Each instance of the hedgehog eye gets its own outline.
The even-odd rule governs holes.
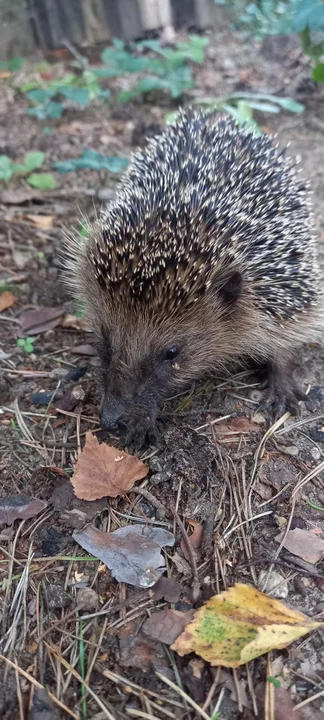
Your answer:
[[[164,356],[164,360],[169,361],[173,361],[177,356],[179,351],[178,347],[174,346],[172,346],[165,351]]]

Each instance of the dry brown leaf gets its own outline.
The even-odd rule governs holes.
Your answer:
[[[47,504],[45,501],[30,496],[20,495],[14,495],[12,496],[7,496],[0,499],[0,525],[10,525],[17,519],[23,519],[25,520],[33,517],[37,515],[46,508]]]
[[[177,611],[169,608],[155,613],[145,621],[142,628],[143,632],[151,638],[169,645],[175,642],[176,638],[182,633],[186,625],[192,621],[194,616],[194,610],[190,610],[186,612]]]
[[[40,228],[41,229],[48,229],[52,228],[55,219],[55,215],[41,215],[25,214],[24,213],[23,218],[28,220],[34,225]]]
[[[156,584],[152,589],[154,596],[154,600],[158,601],[163,598],[168,602],[175,603],[179,601],[181,593],[181,585],[175,579],[167,577],[161,577]]]
[[[86,442],[82,452],[76,464],[71,480],[76,496],[81,499],[88,500],[94,500],[104,497],[116,497],[130,490],[134,483],[147,475],[149,468],[136,457],[129,454],[122,450],[117,449],[104,443],[100,445],[96,437],[89,430],[86,434]]]
[[[65,328],[70,328],[85,332],[91,332],[91,329],[86,318],[82,317],[78,317],[74,315],[65,315],[62,320],[61,325]]]
[[[309,531],[298,528],[289,531],[286,536],[283,545],[286,550],[312,564],[319,562],[324,555],[324,539]],[[275,537],[275,540],[280,543],[284,537],[284,533],[281,533]]]
[[[11,291],[5,291],[0,294],[0,312],[1,312],[9,308],[15,303],[16,299],[16,298]]]
[[[37,310],[27,310],[22,313],[19,318],[22,330],[27,334],[38,334],[55,328],[60,322],[64,311],[62,307],[58,306],[59,307],[41,307]]]
[[[255,423],[249,420],[244,416],[240,416],[235,418],[230,419],[226,422],[222,423],[218,423],[214,426],[217,436],[222,436],[237,435],[243,433],[256,432],[260,432],[260,427]]]

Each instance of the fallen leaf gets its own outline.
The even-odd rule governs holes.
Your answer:
[[[162,598],[171,603],[175,603],[179,601],[181,593],[181,585],[177,581],[172,578],[166,577],[161,577],[156,584],[152,589],[154,596],[154,600],[158,601],[162,599]]]
[[[294,711],[294,706],[292,700],[290,691],[289,691],[284,688],[273,685],[272,689],[273,695],[273,720],[286,720],[290,718],[294,720],[302,720],[301,710]],[[262,682],[257,685],[255,689],[259,711],[264,717],[265,703],[265,683]]]
[[[71,348],[71,352],[74,354],[82,355],[95,356],[97,355],[96,349],[92,346],[89,344],[80,344],[82,345],[77,345]]]
[[[171,533],[161,528],[153,528],[142,525],[127,525],[109,533],[102,532],[91,526],[86,527],[81,531],[74,531],[73,537],[85,550],[105,563],[118,582],[125,582],[136,587],[147,588],[152,587],[165,570],[165,562],[160,549],[166,545],[173,546],[176,539]]]
[[[243,433],[256,432],[260,432],[260,427],[256,423],[252,422],[244,416],[239,416],[232,419],[226,422],[222,423],[218,423],[214,426],[215,430],[217,436],[221,436],[238,435]]]
[[[164,675],[168,675],[168,660],[164,657],[163,646],[149,639],[138,632],[138,624],[132,620],[119,629],[119,637],[120,657],[119,661],[122,666],[137,668],[144,672],[148,672],[152,673],[152,669],[156,671],[160,672]]]
[[[85,332],[91,332],[91,329],[87,321],[84,317],[78,317],[74,315],[65,315],[62,320],[61,324],[63,328],[70,328]]]
[[[0,499],[0,525],[10,525],[17,519],[23,519],[25,520],[34,517],[47,507],[47,503],[45,501],[29,496],[17,494],[19,495],[7,496]]]
[[[100,445],[95,435],[88,431],[86,435],[86,442],[82,452],[76,463],[71,481],[77,498],[87,500],[94,500],[104,497],[116,497],[128,491],[136,481],[142,479],[147,475],[149,468],[136,457],[116,448],[103,443]]]
[[[193,530],[193,532],[188,537],[189,541],[193,548],[195,553],[196,558],[199,559],[201,555],[199,551],[202,542],[203,532],[203,526],[199,523],[194,520],[188,519],[188,523]],[[185,558],[189,562],[191,561],[186,542],[182,538],[180,546]]]
[[[195,610],[190,610],[187,612],[182,612],[168,608],[152,614],[144,623],[142,628],[143,632],[151,638],[169,645],[175,642],[176,638],[181,634],[186,626],[193,620]]]
[[[42,215],[24,214],[23,217],[28,220],[36,226],[42,229],[48,229],[52,228],[54,220],[55,220],[55,216],[51,215]]]
[[[22,313],[19,318],[22,331],[26,334],[38,334],[53,329],[59,324],[64,311],[63,308],[58,306],[59,307],[42,307],[37,310],[27,310]]]
[[[16,299],[12,292],[10,291],[5,291],[0,294],[0,312],[1,312],[9,308],[15,303]]]
[[[269,597],[252,587],[242,584],[237,584],[232,588],[214,596],[196,611],[194,619],[170,648],[182,656],[194,651],[213,666],[237,667],[271,650],[284,648],[292,642],[314,629],[321,627],[324,623],[315,622],[301,613],[288,608],[280,601]]]
[[[287,536],[285,537],[283,546],[290,552],[295,555],[312,564],[319,562],[324,555],[324,539],[319,537],[315,534],[300,528],[296,528],[287,532]],[[279,543],[283,540],[284,534],[280,533],[275,539]]]
[[[29,261],[31,256],[29,253],[23,252],[20,251],[15,249],[12,254],[13,260],[17,268],[20,270],[24,269],[24,268]]]

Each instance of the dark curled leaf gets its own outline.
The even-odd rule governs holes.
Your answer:
[[[34,517],[47,507],[47,503],[45,501],[30,496],[20,495],[15,495],[11,496],[7,496],[0,499],[0,525],[10,525],[17,519],[23,519],[25,520]]]

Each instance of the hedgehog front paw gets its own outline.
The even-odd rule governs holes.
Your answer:
[[[287,367],[284,369],[274,363],[268,363],[260,369],[261,375],[261,387],[267,388],[267,397],[265,401],[262,405],[266,410],[270,411],[274,419],[278,419],[287,411],[296,416],[300,415],[300,407],[299,403],[307,399],[306,394],[302,391],[293,377],[291,368]]]

